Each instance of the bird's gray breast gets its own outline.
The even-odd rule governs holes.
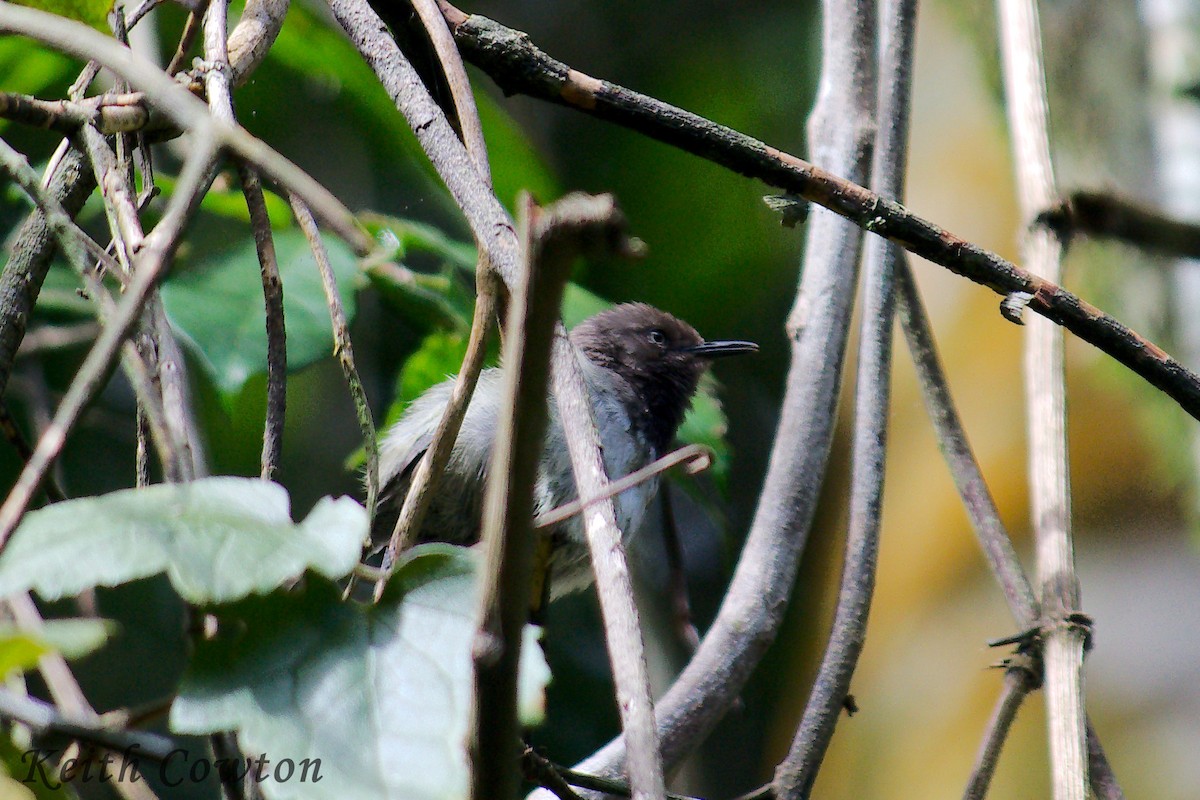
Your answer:
[[[478,540],[483,494],[501,408],[503,373],[499,368],[482,372],[445,473],[421,529],[419,539],[471,544]],[[404,468],[412,459],[414,449],[426,446],[452,392],[452,380],[433,387],[415,401],[381,442],[381,481],[386,486],[380,509],[380,537],[384,542],[408,486]],[[622,396],[628,390],[613,373],[580,358],[600,438],[607,474],[612,481],[640,468],[656,457],[650,443],[636,433]],[[542,514],[577,498],[571,462],[554,397],[549,400],[548,426],[535,489],[535,514]],[[581,516],[577,515],[555,527],[552,533],[558,545],[553,555],[552,593],[556,596],[585,587],[592,580]],[[618,524],[625,539],[638,530],[658,483],[654,478],[613,498]]]
[[[627,389],[612,372],[580,358],[591,401],[593,416],[599,433],[606,472],[611,480],[616,480],[644,466],[656,457],[646,438],[637,434],[623,397]],[[576,499],[577,493],[569,453],[557,409],[552,400],[546,444],[536,492],[538,514]],[[554,555],[552,594],[557,596],[586,586],[591,580],[582,515],[576,515],[555,528],[554,535],[561,542]],[[614,497],[617,522],[625,541],[635,533],[643,521],[647,507],[657,489],[657,479],[651,479]]]

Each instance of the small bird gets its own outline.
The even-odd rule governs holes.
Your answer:
[[[705,341],[691,326],[668,313],[643,303],[617,305],[580,323],[570,333],[570,340],[578,355],[601,440],[605,464],[610,480],[619,479],[667,453],[704,372],[714,358],[757,351],[757,344],[744,341]],[[440,541],[468,545],[479,542],[484,492],[502,398],[502,367],[482,371],[446,469],[420,529],[418,541]],[[428,389],[408,407],[401,419],[384,435],[380,450],[380,495],[371,537],[375,547],[387,543],[406,496],[411,475],[430,442],[452,392],[452,379]],[[577,498],[569,453],[555,403],[551,397],[546,435],[535,488],[535,514],[544,513]],[[593,581],[582,523],[578,515],[551,528],[550,594],[552,598],[587,587]],[[658,486],[653,478],[614,497],[618,524],[625,540],[636,531]]]

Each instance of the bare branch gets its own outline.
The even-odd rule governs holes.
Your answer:
[[[264,298],[267,339],[267,404],[261,461],[261,478],[270,480],[278,468],[282,450],[282,438],[286,409],[287,367],[286,332],[282,280],[280,275],[271,226],[260,179],[256,170],[243,164],[239,166],[239,175],[251,222],[259,264]]]
[[[331,264],[319,230],[311,211],[297,195],[291,194],[289,198],[294,215],[308,241],[321,276],[330,316],[334,339],[334,353],[338,359],[343,371],[363,437],[366,454],[367,491],[367,511],[373,516],[379,489],[378,449],[375,428],[367,399],[355,362],[348,324]]]
[[[0,718],[25,724],[40,734],[51,732],[108,749],[116,753],[129,752],[155,760],[164,760],[177,745],[171,740],[158,734],[116,729],[99,722],[97,718],[87,719],[75,719],[67,716],[52,705],[28,696],[20,695],[5,689],[0,689]]]
[[[1037,221],[1050,227],[1063,238],[1068,240],[1076,235],[1115,240],[1149,251],[1182,258],[1200,259],[1200,225],[1167,217],[1163,212],[1115,195],[1101,192],[1080,191],[1071,194],[1054,206],[1041,213]]]
[[[1078,613],[1080,601],[1071,540],[1069,463],[1067,453],[1065,380],[1062,331],[1042,320],[1030,320],[1026,338],[1025,365],[1032,523],[1037,543],[1037,564],[1041,598],[1044,681],[1053,778],[1053,795],[1056,800],[1084,800],[1087,794],[1086,723],[1083,694],[1083,660],[1086,632],[1068,621]],[[1037,7],[1033,0],[1005,0],[997,3],[1006,101],[1022,214],[1029,221],[1054,204],[1057,196],[1050,156],[1045,82]],[[1026,232],[1022,245],[1023,259],[1032,272],[1055,282],[1061,279],[1062,244],[1048,228],[1036,227]]]
[[[653,800],[664,797],[665,788],[648,673],[631,580],[611,496],[585,509],[582,518],[594,572],[627,752],[626,768],[634,800]],[[594,498],[607,493],[608,481],[590,400],[576,352],[560,325],[554,342],[553,391],[571,461],[579,497]],[[624,237],[624,219],[609,196],[589,199],[594,205],[573,224],[614,243],[609,245],[614,252],[626,252],[633,248],[616,242],[616,236]]]
[[[0,397],[4,394],[26,326],[55,252],[55,233],[44,212],[36,209],[22,226],[13,242],[12,253],[0,274]],[[58,162],[57,169],[52,170],[46,188],[46,197],[64,210],[64,215],[70,218],[79,212],[95,186],[94,178],[81,149],[70,146]]]
[[[512,220],[496,198],[441,110],[429,94],[413,67],[404,57],[382,21],[365,0],[329,0],[330,9],[402,113],[466,219],[479,250],[486,253],[493,267],[508,286],[516,285],[520,268],[520,255]]]
[[[1037,680],[1028,668],[1014,667],[1006,670],[1002,692],[989,720],[985,736],[963,795],[964,800],[982,800],[986,797],[1002,748],[1024,698],[1037,687]]]
[[[548,418],[547,395],[550,372],[549,361],[562,295],[576,252],[570,239],[575,230],[563,230],[562,219],[588,207],[584,196],[570,196],[544,211],[525,197],[521,229],[527,265],[521,282],[516,286],[508,309],[503,398],[484,500],[482,542],[487,554],[480,593],[479,624],[473,653],[475,699],[470,730],[471,798],[506,800],[516,795],[520,779],[516,748],[520,733],[517,711],[517,678],[523,627],[528,618],[534,569],[534,492]]]
[[[0,31],[29,36],[76,57],[94,60],[145,93],[148,101],[180,127],[193,133],[202,141],[211,140],[216,147],[227,147],[241,158],[255,165],[289,191],[300,196],[319,218],[362,255],[372,250],[372,242],[358,226],[352,214],[323,186],[271,148],[242,129],[214,120],[204,104],[152,63],[83,24],[31,8],[6,3],[0,5]]]
[[[498,305],[499,277],[492,272],[486,259],[480,259],[476,275],[477,293],[467,348],[449,400],[433,436],[430,446],[418,464],[396,521],[382,561],[383,569],[375,591],[380,593],[400,552],[414,544],[427,510],[436,492],[438,483],[447,466],[486,356],[488,337]]]
[[[1100,349],[1173,398],[1188,414],[1200,419],[1200,378],[1151,342],[1108,315],[1049,280],[1022,270],[998,255],[969,242],[916,215],[894,201],[867,190],[862,185],[695,114],[575,70],[538,50],[526,35],[478,15],[468,16],[442,0],[442,9],[467,60],[484,70],[509,94],[520,93],[569,107],[632,129],[823,206],[910,251],[1007,297],[1017,294],[1027,300],[1028,307]]]
[[[432,42],[450,89],[456,112],[462,131],[464,144],[483,180],[490,185],[491,179],[487,149],[477,108],[461,56],[445,20],[438,7],[436,0],[411,0]]]

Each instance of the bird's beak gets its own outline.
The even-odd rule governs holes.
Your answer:
[[[758,344],[749,341],[727,340],[715,340],[684,348],[684,351],[697,356],[713,359],[739,354],[758,352]]]

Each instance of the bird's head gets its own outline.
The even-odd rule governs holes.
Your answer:
[[[660,454],[670,445],[697,388],[700,377],[714,359],[730,355],[758,351],[753,342],[725,340],[705,341],[692,326],[668,313],[643,303],[617,305],[582,322],[571,331],[571,342],[593,363],[614,373],[628,385],[626,401],[634,419]]]

